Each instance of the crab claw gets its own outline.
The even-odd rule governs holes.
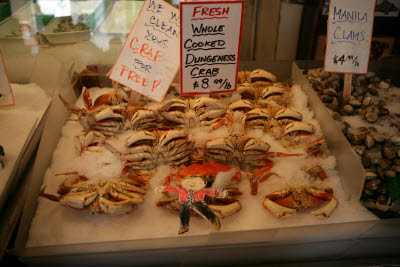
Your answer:
[[[217,99],[206,97],[201,97],[191,102],[192,108],[200,112],[208,111],[213,110],[217,110],[221,109],[225,110],[225,106]]]
[[[118,119],[122,121],[123,121],[124,117],[121,115],[117,113],[114,113],[113,109],[111,107],[107,107],[107,108],[94,114],[94,117],[95,121],[100,121],[104,119],[109,119],[113,118],[114,119]]]
[[[237,101],[236,101],[229,105],[228,108],[229,110],[236,111],[242,111],[246,112],[252,110],[254,107],[252,102],[248,100],[244,99],[242,99]]]
[[[246,119],[249,120],[260,118],[265,120],[270,119],[274,117],[274,110],[272,109],[264,109],[256,108],[246,113]]]
[[[72,193],[62,196],[61,196],[59,201],[60,205],[77,209],[83,209],[91,203],[92,203],[97,196],[97,192],[83,191],[82,192]]]
[[[171,131],[167,131],[163,134],[161,136],[159,139],[160,146],[162,147],[167,145],[167,144],[175,139],[182,138],[186,138],[187,136],[187,132],[184,130],[169,130]]]
[[[126,139],[126,145],[129,146],[134,145],[132,144],[139,145],[143,144],[143,142],[148,143],[148,142],[153,143],[156,139],[156,138],[152,132],[146,131],[139,131],[134,134]],[[138,141],[142,142],[139,144],[135,144],[136,142],[140,142]]]
[[[330,217],[330,216],[336,208],[338,204],[338,202],[336,198],[332,197],[329,202],[328,204],[321,208],[310,213],[320,218],[326,218]]]
[[[289,124],[285,127],[284,132],[286,135],[290,133],[297,132],[315,133],[315,127],[312,125],[307,123],[296,121]]]
[[[251,83],[247,82],[242,82],[244,83],[238,84],[237,89],[237,93],[241,94],[243,92],[247,90],[249,90],[253,89],[253,87]]]
[[[228,205],[208,205],[208,206],[214,213],[217,217],[221,219],[231,215],[237,212],[241,209],[241,206],[239,202],[234,202]]]
[[[99,204],[101,208],[105,213],[118,215],[122,214],[126,214],[131,213],[135,205],[140,203],[142,202],[136,202],[129,200],[116,201],[112,201],[102,197],[100,197],[99,200]]]
[[[272,201],[267,197],[266,197],[263,202],[263,206],[273,215],[278,218],[283,217],[288,217],[296,213],[297,212],[295,209],[287,208],[283,206],[279,205]]]
[[[166,104],[159,108],[159,111],[166,111],[179,110],[183,112],[188,108],[187,106],[187,102],[183,100],[178,99],[174,99],[166,103]]]
[[[265,99],[269,97],[278,95],[282,95],[286,92],[285,91],[283,88],[274,86],[270,86],[264,89],[263,88],[262,94],[262,98]]]
[[[139,111],[135,112],[131,119],[131,123],[134,128],[138,128],[136,127],[141,124],[146,123],[157,120],[158,115],[158,111],[152,110],[137,110]]]
[[[253,138],[245,145],[243,150],[244,152],[245,153],[252,150],[263,151],[261,152],[267,153],[270,148],[270,146],[269,144],[258,139]]]
[[[304,118],[303,117],[301,113],[288,108],[284,108],[276,112],[275,118],[278,120],[283,119],[292,119],[298,121],[300,121]]]
[[[205,141],[204,143],[204,147],[207,149],[223,149],[228,151],[231,152],[234,150],[234,146],[231,141],[225,138],[221,137],[222,138],[217,138],[210,140]]]
[[[250,75],[250,79],[252,84],[258,86],[265,86],[272,85],[276,80],[276,76],[274,75],[273,74],[261,69],[257,69],[253,71],[252,71]]]

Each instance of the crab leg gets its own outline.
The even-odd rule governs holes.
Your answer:
[[[129,200],[131,203],[135,204],[139,204],[143,203],[143,197],[138,194],[123,190],[125,192],[120,192],[119,190],[121,189],[116,190],[112,189],[109,192],[110,196],[113,198],[119,200],[117,201]]]
[[[59,97],[61,101],[62,101],[64,105],[67,109],[68,110],[73,113],[75,114],[79,114],[82,110],[83,109],[78,108],[76,105],[69,101],[65,99],[60,95],[62,94],[59,94]]]
[[[44,197],[50,200],[55,202],[59,202],[60,198],[54,195],[49,194],[45,193],[45,190],[47,186],[44,186],[41,190],[39,196]]]
[[[326,218],[330,217],[333,212],[336,208],[338,204],[338,202],[336,198],[332,197],[329,202],[328,204],[321,208],[310,213],[320,218]]]
[[[272,201],[268,198],[265,198],[263,204],[266,209],[273,215],[278,218],[283,217],[288,217],[296,213],[297,212],[295,209],[287,208],[283,206],[279,205]]]
[[[312,214],[318,217],[322,218],[326,218],[330,216],[338,205],[338,203],[337,199],[332,196],[333,194],[332,190],[329,188],[322,188],[318,189],[306,187],[306,191],[310,194],[323,201],[324,200],[329,200],[329,203],[323,207],[317,210],[312,212]]]
[[[263,167],[258,169],[251,175],[252,177],[250,181],[251,193],[252,195],[256,195],[258,192],[258,184],[263,182],[267,180],[270,176],[274,175],[278,175],[277,174],[273,172],[269,172],[272,168],[273,166],[271,162],[271,165]]]
[[[133,208],[134,208],[135,204],[130,201],[132,200],[125,200],[117,202],[111,201],[103,197],[99,197],[99,203],[101,208],[105,213],[118,215],[119,214],[126,214],[132,212]]]
[[[139,131],[126,139],[126,142],[125,142],[127,146],[130,146],[139,141],[145,142],[143,141],[152,142],[156,140],[156,139],[155,135],[152,133],[148,131]]]
[[[82,91],[82,95],[86,108],[88,108],[88,109],[92,107],[92,100],[88,91],[86,87],[84,86],[83,85]]]
[[[86,192],[70,193],[66,195],[62,196],[61,196],[59,201],[60,205],[77,209],[83,209],[91,203],[92,203],[97,196],[98,194],[94,191],[92,192],[88,191],[90,192]]]
[[[238,201],[236,202],[231,203],[233,204],[225,205],[208,205],[208,206],[214,213],[219,219],[221,219],[231,215],[237,212],[241,209],[241,206],[239,202]]]
[[[126,193],[130,191],[135,192],[137,192],[141,194],[146,194],[146,190],[140,188],[125,182],[121,181],[121,182],[113,184],[112,187],[119,192],[123,193],[127,194]]]

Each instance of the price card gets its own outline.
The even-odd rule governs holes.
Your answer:
[[[215,2],[180,2],[181,12],[181,95],[231,92],[236,90],[237,76],[239,58],[243,5],[242,1],[219,1]]]
[[[13,94],[6,71],[3,59],[1,52],[0,53],[1,60],[0,67],[0,107],[7,106],[11,106],[15,104]]]
[[[146,0],[142,7],[140,13],[127,38],[118,58],[111,71],[109,78],[130,88],[137,92],[146,96],[158,102],[162,101],[179,67],[179,51],[180,23],[179,12],[176,8],[162,0]]]
[[[325,59],[325,71],[330,72],[353,73],[366,74],[368,67],[369,57],[371,42],[374,17],[374,11],[376,0],[331,0],[329,10],[328,29],[326,50]]]

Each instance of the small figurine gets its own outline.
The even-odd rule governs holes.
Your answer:
[[[4,168],[4,164],[3,157],[5,156],[4,149],[0,144],[0,164],[2,168]]]
[[[214,226],[217,231],[219,231],[221,226],[219,219],[217,217],[206,204],[204,200],[205,195],[224,198],[228,196],[228,192],[223,190],[205,189],[206,183],[202,176],[186,176],[181,183],[182,187],[165,186],[165,187],[162,186],[157,189],[158,192],[167,192],[165,191],[173,192],[179,194],[180,212],[180,228],[178,234],[183,234],[189,230],[189,222],[192,208],[194,210],[203,217],[211,222]]]

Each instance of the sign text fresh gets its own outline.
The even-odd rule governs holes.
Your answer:
[[[230,2],[214,2],[210,3],[194,2],[181,3],[181,94],[203,94],[223,92],[230,92],[236,90],[236,81],[240,44],[241,22],[243,6],[243,2],[235,1]]]

